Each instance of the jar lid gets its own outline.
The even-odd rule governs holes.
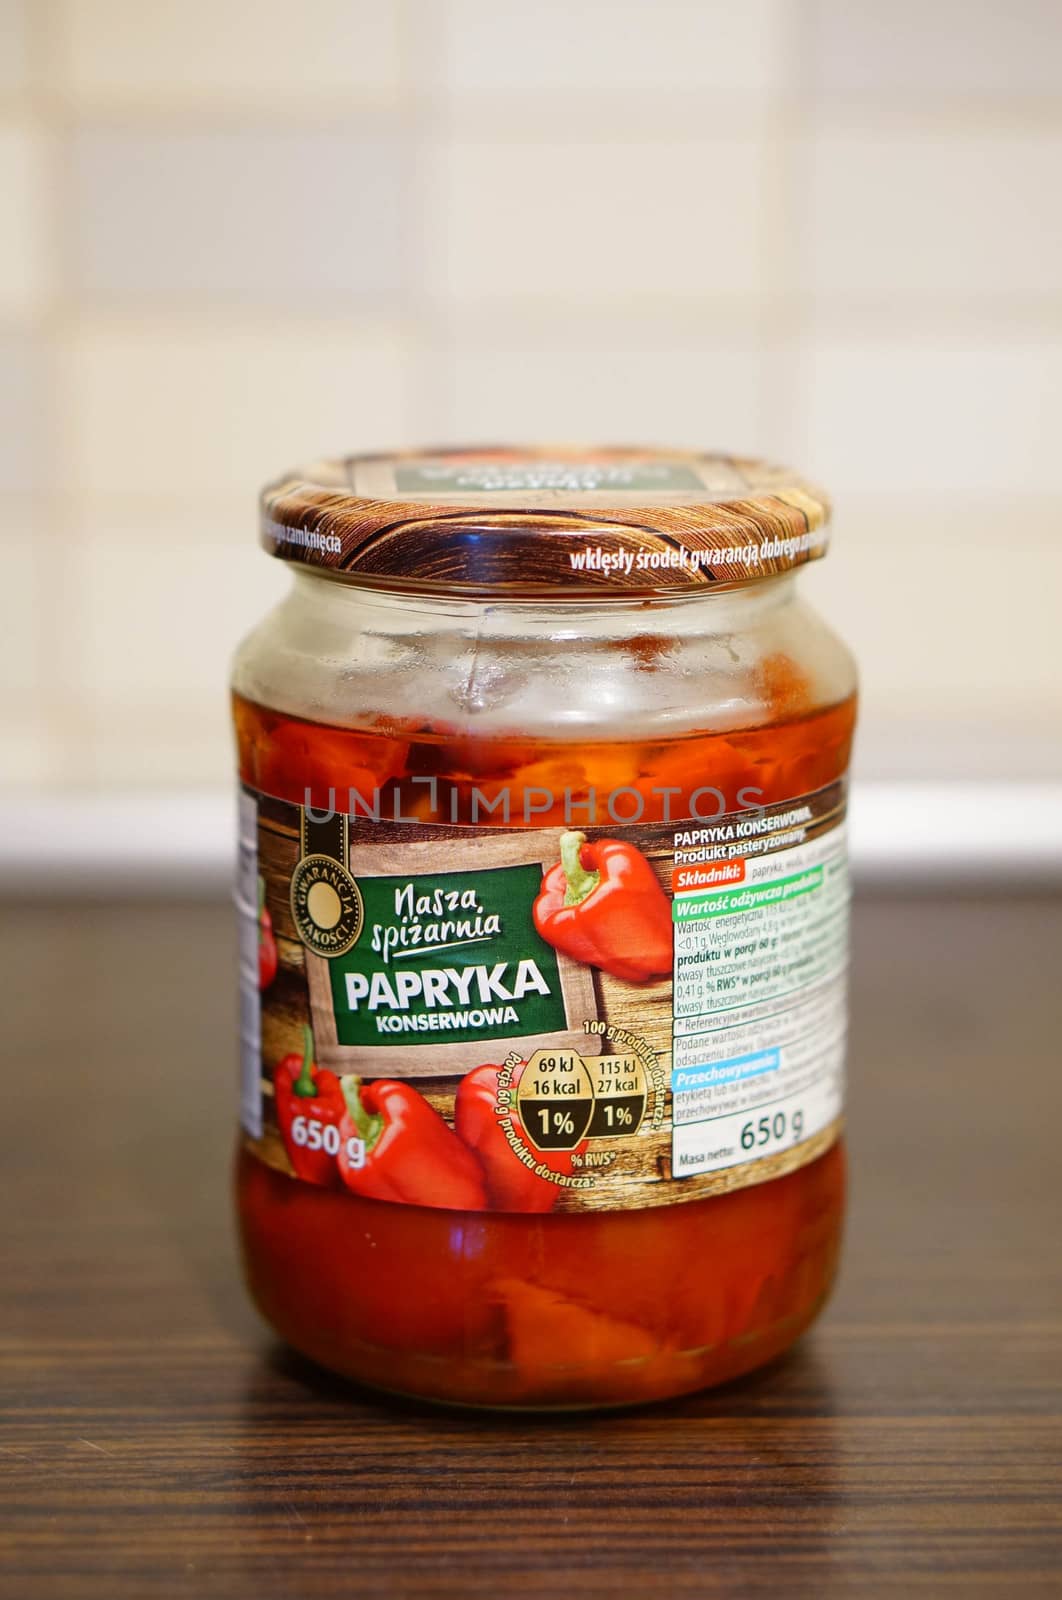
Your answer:
[[[783,574],[826,553],[829,504],[822,491],[786,469],[728,455],[627,448],[484,447],[356,456],[313,463],[264,489],[261,505],[261,539],[270,554],[370,586],[417,593],[501,594],[514,598],[671,593]]]

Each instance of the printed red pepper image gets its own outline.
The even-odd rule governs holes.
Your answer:
[[[672,973],[672,926],[670,905],[645,855],[633,844],[606,838],[589,844],[582,832],[567,831],[560,838],[561,861],[546,872],[532,912],[538,934],[558,950],[585,964],[596,966],[627,982],[640,983]]]
[[[552,1211],[562,1187],[540,1176],[523,1163],[509,1141],[497,1114],[500,1066],[487,1064],[470,1071],[458,1087],[455,1103],[455,1125],[457,1133],[479,1159],[485,1174],[488,1198],[492,1208],[500,1211],[543,1213]],[[574,1151],[541,1154],[528,1143],[526,1147],[536,1163],[544,1163],[557,1173],[571,1175],[573,1153],[582,1153],[586,1147],[585,1139]],[[512,1075],[512,1108],[510,1114],[516,1131],[523,1133],[516,1109],[515,1094],[524,1063]]]
[[[258,986],[260,991],[267,989],[275,979],[278,965],[278,956],[271,915],[265,903],[265,880],[259,875],[258,880]]]
[[[365,1084],[355,1075],[344,1075],[340,1081],[346,1112],[340,1125],[339,1172],[350,1191],[370,1198],[407,1204],[462,1210],[486,1210],[488,1203],[482,1170],[477,1159],[415,1087],[404,1081],[378,1080]]]
[[[318,1185],[329,1186],[337,1181],[336,1157],[340,1147],[340,1126],[347,1109],[338,1077],[334,1072],[315,1067],[313,1040],[310,1028],[304,1027],[304,1050],[302,1056],[292,1052],[279,1062],[273,1075],[277,1120],[284,1146],[297,1177]]]

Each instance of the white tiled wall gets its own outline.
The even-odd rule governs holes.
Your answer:
[[[276,127],[260,117],[236,127],[224,123],[139,128],[132,138],[127,123],[81,123],[69,139],[71,288],[86,303],[165,305],[180,302],[206,309],[234,305],[291,311],[293,284],[298,284],[307,312],[380,306],[400,308],[408,287],[407,158],[400,130],[353,126],[320,128]],[[371,218],[372,249],[366,248],[366,221]]]
[[[962,102],[972,111],[991,112],[993,101],[1041,96],[1054,104],[1058,89],[1058,61],[1062,43],[1062,12],[1053,0],[853,0],[811,0],[806,9],[810,32],[807,64],[812,85],[826,95],[857,100],[871,93],[934,109],[945,101]]]
[[[402,8],[391,0],[303,0],[295,7],[283,0],[57,0],[52,64],[78,110],[176,105],[241,109],[254,106],[275,110],[275,103],[301,105],[309,112],[323,100],[336,99],[341,109],[349,96],[381,103],[398,97],[405,81]]]
[[[589,329],[576,316],[528,329],[474,327],[472,320],[458,322],[448,344],[435,356],[444,375],[443,402],[450,432],[467,438],[497,435],[501,395],[505,395],[504,414],[510,434],[525,438],[584,438],[592,434],[616,440],[639,436],[690,444],[706,437],[727,438],[736,450],[755,451],[763,434],[769,361],[754,329],[740,325],[716,332],[637,325],[619,315]],[[637,397],[638,420],[632,424],[632,397]]]
[[[612,306],[635,311],[645,304],[697,305],[720,295],[757,301],[764,294],[767,270],[762,197],[767,183],[763,141],[741,137],[707,139],[699,136],[628,139],[620,121],[609,136],[600,132],[559,140],[547,131],[538,139],[443,138],[431,153],[426,266],[433,300],[446,304],[497,306],[547,302],[599,312]]]
[[[62,342],[60,385],[64,415],[58,441],[69,487],[77,503],[98,495],[190,500],[198,494],[220,494],[243,503],[246,524],[253,522],[253,488],[296,461],[309,459],[353,436],[375,449],[405,432],[410,365],[409,340],[403,326],[384,318],[350,322],[312,319],[231,317],[220,311],[209,313],[84,315]],[[201,501],[188,533],[206,517]],[[230,538],[245,539],[245,530],[233,529]],[[152,540],[150,524],[141,537]]]
[[[3,198],[3,226],[0,230],[0,314],[7,320],[28,316],[43,301],[51,286],[53,264],[49,257],[46,148],[48,140],[44,129],[28,119],[13,117],[0,119],[0,194]]]
[[[455,93],[594,93],[669,96],[679,91],[733,97],[762,94],[779,84],[781,76],[781,15],[787,0],[653,0],[651,13],[642,0],[614,0],[610,5],[563,0],[538,0],[532,11],[491,0],[452,0],[440,6],[444,44],[437,68],[440,86]]]
[[[254,545],[254,498],[260,482],[307,455],[444,438],[562,436],[717,445],[790,457],[837,492],[836,550],[805,586],[857,647],[864,671],[863,771],[894,776],[1062,772],[1062,580],[1062,4],[1048,0],[537,0],[91,0],[0,0],[0,484],[2,773],[6,786],[222,785],[228,778],[225,665],[234,641],[286,582]]]
[[[850,114],[827,120],[798,148],[808,187],[808,207],[802,228],[800,290],[826,305],[836,295],[875,296],[911,304],[927,296],[962,296],[1002,305],[1056,293],[1062,283],[1062,210],[1056,198],[1062,171],[1062,127],[972,129],[963,140],[933,118],[909,119],[900,135]]]

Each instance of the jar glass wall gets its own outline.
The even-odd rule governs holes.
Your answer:
[[[382,795],[386,814],[479,833],[503,820],[507,831],[582,827],[593,796],[607,826],[666,823],[702,835],[722,819],[829,791],[847,771],[855,711],[855,674],[848,651],[797,595],[793,573],[684,594],[577,601],[389,594],[329,575],[298,571],[291,594],[240,647],[232,680],[241,780],[252,791],[298,806],[330,807]],[[295,1348],[339,1372],[388,1390],[475,1405],[530,1407],[630,1403],[695,1389],[755,1367],[787,1346],[812,1321],[834,1278],[844,1210],[844,1154],[836,1129],[800,1165],[696,1199],[677,1194],[624,1209],[556,1206],[541,1214],[390,1202],[345,1187],[297,1181],[240,1142],[237,1193],[245,1266],[252,1295],[268,1320]],[[500,1059],[486,1042],[468,1054],[469,1065]],[[298,967],[298,945],[287,943],[286,960]]]

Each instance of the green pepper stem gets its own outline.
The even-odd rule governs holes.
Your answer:
[[[365,1109],[361,1099],[362,1080],[355,1074],[343,1074],[340,1079],[340,1085],[350,1118],[357,1132],[357,1136],[363,1140],[367,1151],[371,1150],[378,1140],[384,1128],[384,1117],[371,1114]]]
[[[560,844],[561,866],[567,885],[564,901],[565,906],[580,904],[597,888],[600,882],[600,872],[595,869],[586,869],[581,862],[581,851],[586,842],[586,835],[578,831],[567,831],[561,835]]]
[[[258,875],[257,882],[257,904],[259,917],[265,908],[266,890],[266,884],[263,875]]]
[[[307,1023],[304,1027],[304,1048],[300,1074],[293,1084],[293,1092],[298,1096],[308,1098],[316,1095],[317,1087],[313,1074],[314,1058],[314,1043],[311,1029]]]

